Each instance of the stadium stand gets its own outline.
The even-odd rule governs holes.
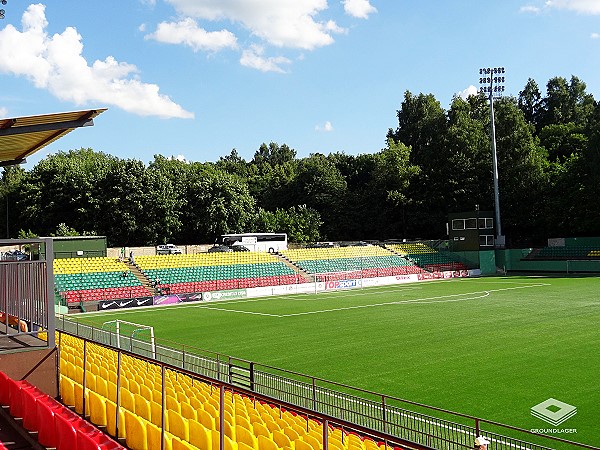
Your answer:
[[[596,247],[582,246],[547,246],[540,249],[535,249],[527,255],[526,259],[549,260],[579,260],[596,259],[600,258],[600,248]]]
[[[145,276],[152,281],[158,280],[157,287],[172,293],[192,293],[219,290],[292,284],[305,281],[297,273],[274,255],[262,252],[229,252],[225,253],[204,253],[180,255],[139,256],[135,259],[136,264]]]
[[[140,297],[152,295],[134,275],[124,262],[117,259],[104,257],[95,258],[66,258],[54,260],[55,284],[57,292],[69,303]]]
[[[402,256],[396,255],[387,249],[376,246],[358,246],[352,247],[317,248],[292,249],[281,251],[281,255],[304,271],[316,275],[319,281],[327,281],[349,277],[362,278],[402,275],[424,272],[423,270]]]
[[[8,408],[9,414],[15,419],[20,422],[26,430],[37,433],[37,440],[43,447],[61,450],[126,449],[124,447],[59,402],[24,380],[13,380],[0,371],[0,404]]]
[[[218,449],[221,436],[221,389],[211,383],[171,369],[164,370],[164,387],[162,367],[147,360],[122,354],[119,367],[117,351],[88,341],[85,351],[85,369],[81,356],[84,352],[82,339],[62,333],[60,341],[60,394],[64,404],[72,407],[99,427],[106,427],[107,433],[117,435],[117,407],[119,412],[118,433],[131,450],[160,449],[163,423],[165,428],[165,449]],[[224,391],[223,414],[224,449],[237,450],[257,449],[274,450],[292,448],[299,450],[317,450],[323,448],[324,424],[320,421],[229,389]],[[336,450],[372,450],[392,447],[363,436],[329,425],[328,432],[328,448]],[[117,396],[117,376],[120,384],[120,390]]]
[[[461,270],[466,270],[467,268],[465,264],[454,259],[446,252],[440,252],[422,243],[404,243],[402,244],[386,244],[387,248],[411,261],[416,265],[428,271],[433,272]]]

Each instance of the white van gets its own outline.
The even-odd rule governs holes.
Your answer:
[[[167,244],[163,245],[158,245],[156,248],[156,253],[157,255],[166,254],[182,254],[182,250],[174,245],[175,244]]]

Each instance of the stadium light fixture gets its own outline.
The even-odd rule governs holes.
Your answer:
[[[0,9],[0,19],[4,19],[5,17],[5,11],[4,9]],[[7,0],[0,0],[0,4],[5,5],[7,4]]]
[[[489,67],[479,69],[479,74],[480,92],[487,95],[490,103],[491,139],[493,170],[494,199],[496,230],[496,246],[501,247],[505,247],[505,237],[502,233],[499,199],[498,168],[495,131],[494,102],[494,98],[500,98],[505,89],[504,83],[505,81],[505,67]]]

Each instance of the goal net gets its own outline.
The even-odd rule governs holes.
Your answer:
[[[153,326],[130,322],[122,320],[105,321],[102,326],[102,330],[108,333],[108,344],[113,345],[121,349],[144,356],[156,358],[156,348],[154,330]]]

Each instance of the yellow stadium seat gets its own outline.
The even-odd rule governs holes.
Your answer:
[[[310,444],[305,441],[299,439],[295,441],[294,442],[294,449],[297,450],[319,450],[314,448],[310,445]]]
[[[260,450],[279,450],[279,448],[277,444],[270,438],[266,437],[262,435],[258,435],[258,445]]]
[[[148,449],[155,449],[159,450],[161,448],[162,430],[157,426],[152,423],[146,423],[147,439],[147,445]]]
[[[112,401],[116,403],[117,397],[117,388],[116,384],[108,380],[107,384],[108,394],[107,398]]]
[[[120,395],[120,406],[123,408],[132,412],[135,412],[135,399],[133,394],[126,389],[121,388]]]
[[[150,388],[144,384],[139,386],[140,390],[139,394],[143,396],[146,400],[150,401],[154,400],[153,399],[152,389]]]
[[[129,449],[134,450],[148,450],[147,435],[146,426],[143,419],[131,412],[125,410],[126,439],[126,443]]]
[[[151,422],[155,425],[159,427],[162,427],[162,416],[163,412],[162,408],[162,404],[152,401],[150,404],[151,418]],[[165,420],[168,420],[168,417],[165,417]]]
[[[134,394],[135,411],[136,415],[137,415],[148,421],[151,421],[151,411],[150,402],[139,394]]]
[[[175,397],[168,395],[166,397],[166,406],[167,410],[171,410],[176,411],[179,415],[181,411],[181,407],[179,402],[176,397]]]
[[[60,393],[62,401],[66,406],[73,407],[75,404],[74,385],[74,381],[67,377],[61,375],[60,380]]]
[[[298,440],[300,437],[299,433],[292,428],[290,427],[286,428],[282,428],[284,433],[292,442]]]
[[[215,421],[215,417],[213,416],[208,412],[204,410],[196,410],[197,414],[198,420],[202,425],[210,430],[215,430],[217,429]]]
[[[178,437],[174,437],[172,441],[172,449],[175,450],[199,450],[194,446],[177,438]]]
[[[167,430],[172,434],[176,436],[185,441],[189,441],[189,425],[188,420],[184,418],[178,412],[171,410],[167,410],[168,420],[168,426]]]
[[[106,398],[108,398],[108,389],[106,380],[105,380],[98,376],[97,378],[96,376],[95,390],[98,394]]]
[[[83,414],[84,397],[83,386],[78,383],[74,383],[74,388],[75,410],[79,415]],[[86,397],[86,411],[89,411],[88,397]]]
[[[252,430],[252,425],[247,416],[242,415],[240,414],[236,414],[235,419],[236,426],[242,426],[248,430]]]
[[[314,436],[310,434],[305,434],[301,439],[310,444],[314,449],[318,449],[322,447],[322,440],[321,438],[321,442]]]
[[[271,439],[271,434],[267,427],[260,423],[257,422],[253,423],[253,431],[256,436],[263,436],[268,438]]]
[[[104,427],[107,425],[106,404],[106,399],[98,394],[92,391],[88,392],[89,398],[89,410],[90,422],[98,426]]]
[[[195,446],[201,449],[205,449],[210,450],[213,448],[212,437],[212,430],[207,428],[200,423],[194,420],[190,420],[189,423],[190,439],[190,443]]]
[[[235,430],[236,441],[239,443],[241,442],[247,445],[252,448],[258,450],[258,441],[251,431],[239,425],[236,425]]]
[[[181,415],[185,418],[189,420],[197,420],[197,415],[196,410],[194,407],[187,403],[182,403],[181,406]]]
[[[114,437],[116,436],[116,404],[108,399],[106,402],[107,428],[107,430],[110,435]],[[119,408],[119,438],[125,438],[126,434],[125,432],[126,428],[124,412],[123,408]]]
[[[96,391],[96,378],[94,374],[88,371],[86,374],[85,381],[86,389],[93,390],[91,391]]]
[[[292,442],[288,436],[282,431],[274,431],[273,434],[273,441],[281,448],[288,447],[292,448]]]

